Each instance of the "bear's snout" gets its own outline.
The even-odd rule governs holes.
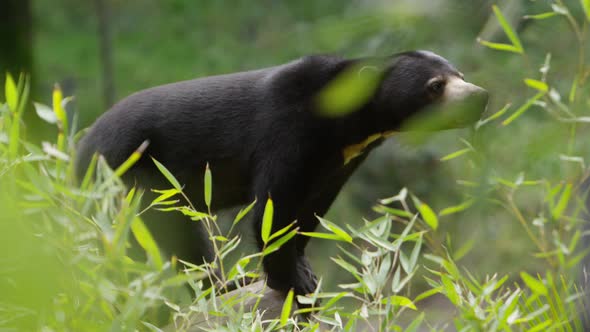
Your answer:
[[[468,97],[466,98],[472,99],[476,109],[481,110],[482,114],[484,112],[488,104],[489,99],[489,95],[488,91],[476,85],[472,85],[475,87]]]

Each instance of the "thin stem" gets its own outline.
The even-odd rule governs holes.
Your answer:
[[[526,221],[524,217],[514,202],[512,194],[507,195],[507,200],[509,204],[511,210],[523,227],[527,233],[528,236],[541,252],[546,253],[546,249],[544,245],[538,240],[530,228]],[[555,266],[554,261],[549,257],[547,257],[547,260],[551,266]]]

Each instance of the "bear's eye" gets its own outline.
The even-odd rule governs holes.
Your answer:
[[[429,91],[434,94],[441,94],[443,91],[445,86],[445,82],[441,80],[438,80],[431,82],[428,87]]]

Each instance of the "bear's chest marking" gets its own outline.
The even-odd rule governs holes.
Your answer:
[[[346,165],[352,160],[359,156],[363,155],[367,147],[372,143],[380,139],[384,139],[392,136],[397,132],[393,131],[385,131],[387,132],[378,133],[371,135],[361,142],[356,144],[354,144],[347,146],[342,149],[342,154],[344,162],[344,165]]]

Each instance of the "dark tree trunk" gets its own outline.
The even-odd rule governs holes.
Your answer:
[[[99,42],[100,58],[102,69],[102,78],[103,100],[105,109],[113,105],[115,98],[115,93],[114,76],[112,50],[112,37],[110,27],[110,14],[108,2],[107,0],[95,0],[98,18],[98,28]]]
[[[28,74],[31,79],[31,91],[29,101],[36,95],[35,86],[35,79],[33,69],[33,41],[32,30],[33,24],[31,4],[31,0],[2,0],[0,3],[0,92],[0,100],[4,100],[4,87],[5,77],[7,72],[11,74],[16,81],[21,73]],[[30,105],[24,112],[22,120],[25,124],[23,132],[28,139],[34,143],[47,138],[42,136],[47,135],[52,127],[39,118]]]
[[[30,0],[3,0],[0,6],[0,72],[2,77],[1,82],[4,82],[4,77],[6,72],[10,72],[16,79],[21,72],[27,73],[31,73],[32,69],[32,21]]]

